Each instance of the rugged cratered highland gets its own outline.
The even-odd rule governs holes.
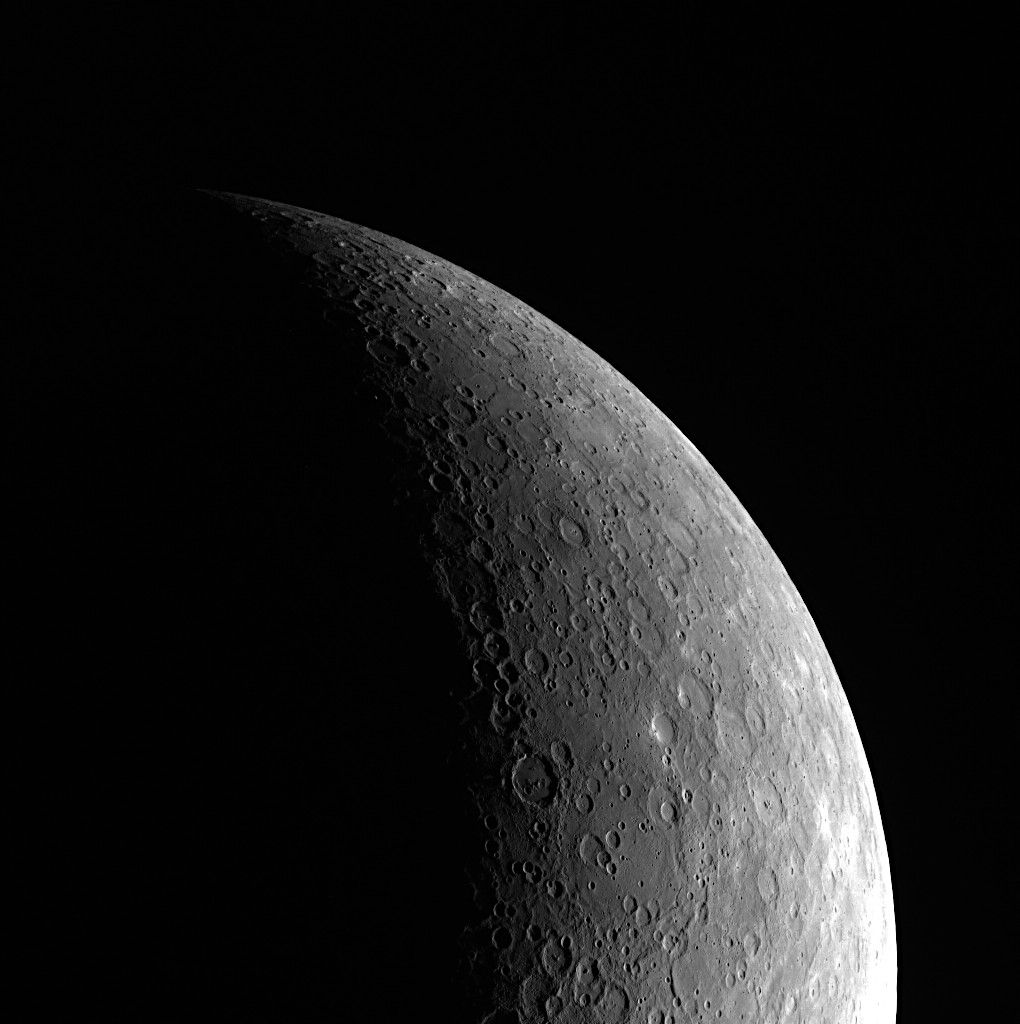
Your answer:
[[[679,429],[603,359],[526,304],[453,264],[386,235],[325,215],[262,200],[222,195],[208,214],[273,256],[294,288],[273,310],[277,331],[257,399],[219,397],[238,433],[206,475],[269,509],[313,568],[254,585],[297,602],[309,574],[338,595],[279,665],[280,693],[311,684],[340,696],[336,713],[305,709],[282,764],[299,748],[312,764],[259,805],[260,779],[280,776],[278,764],[249,773],[244,819],[281,818],[280,830],[317,836],[283,868],[215,861],[253,933],[254,989],[283,962],[302,962],[325,1007],[331,978],[356,1019],[413,1020],[635,1024],[696,1021],[890,1024],[895,1018],[896,953],[888,858],[872,779],[848,702],[815,624],[781,563],[730,489]],[[291,885],[302,894],[272,904],[292,908],[267,922],[257,909],[262,892]],[[250,577],[274,550],[276,527],[251,542]],[[230,639],[237,652],[274,630],[268,617]],[[299,936],[318,912],[338,918],[302,950]],[[283,427],[245,427],[269,409]],[[216,860],[224,838],[193,846]],[[222,671],[201,692],[229,685]],[[193,590],[218,586],[213,570]]]

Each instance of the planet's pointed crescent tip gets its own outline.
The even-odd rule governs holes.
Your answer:
[[[259,197],[225,190],[209,188],[202,186],[189,185],[191,191],[198,192],[213,198],[228,202],[235,202],[242,201],[262,203],[271,203],[274,201]]]

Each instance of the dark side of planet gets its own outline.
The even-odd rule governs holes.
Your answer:
[[[375,230],[293,206],[231,194],[194,193],[132,226],[90,314],[116,340],[93,345],[75,401],[91,417],[87,451],[70,451],[48,486],[92,509],[64,552],[66,577],[95,597],[73,602],[78,632],[67,643],[121,713],[96,729],[82,762],[90,779],[87,812],[73,786],[65,810],[105,849],[93,888],[119,940],[106,959],[120,1008],[151,1021],[432,1021],[469,1024],[686,1024],[692,1022],[892,1024],[896,1008],[896,946],[889,862],[874,786],[850,707],[815,623],[779,560],[731,490],[683,433],[630,382],[583,343],[518,299],[452,263]]]

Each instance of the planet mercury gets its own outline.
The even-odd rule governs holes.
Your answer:
[[[260,199],[216,193],[195,200],[216,229],[188,286],[204,300],[166,294],[169,347],[183,337],[191,365],[177,415],[205,440],[171,459],[183,481],[194,468],[189,515],[218,517],[227,504],[258,526],[223,533],[245,556],[211,568],[190,589],[207,614],[218,586],[270,609],[227,637],[206,623],[218,668],[194,686],[193,721],[202,720],[205,695],[228,688],[237,719],[203,739],[206,761],[231,736],[214,786],[218,810],[184,859],[223,881],[225,912],[251,949],[251,980],[218,979],[223,1000],[266,984],[280,1004],[265,1019],[286,1019],[288,997],[264,979],[286,974],[291,991],[314,991],[321,1009],[379,1021],[439,1020],[469,1024],[681,1024],[698,1021],[892,1024],[896,1007],[896,950],[890,868],[874,785],[852,712],[818,629],[783,566],[734,494],[686,436],[619,372],[557,324],[478,276],[396,238],[323,214]],[[216,910],[204,909],[205,953],[182,953],[182,975],[216,976]],[[287,654],[255,655],[285,632]],[[258,738],[274,716],[287,740]]]

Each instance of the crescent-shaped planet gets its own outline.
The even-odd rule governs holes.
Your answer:
[[[200,901],[183,881],[167,882],[159,913],[181,934],[194,921],[195,945],[157,953],[222,1005],[281,1021],[302,990],[321,1009],[359,1019],[507,1024],[679,1024],[697,1021],[892,1024],[896,1008],[896,944],[889,861],[873,780],[849,704],[816,625],[782,564],[735,495],[683,432],[605,360],[539,312],[465,269],[395,238],[331,216],[261,199],[214,192],[197,198],[196,220],[216,225],[181,287],[150,302],[163,380],[172,376],[182,400],[172,416],[137,399],[136,418],[163,441],[148,448],[166,537],[212,530],[201,570],[184,579],[185,543],[162,555],[167,593],[190,595],[159,647],[178,684],[179,762],[205,766],[190,782],[168,767],[155,791],[185,793],[159,814],[178,823],[173,871],[203,876],[218,898]],[[234,969],[217,973],[229,947]]]

